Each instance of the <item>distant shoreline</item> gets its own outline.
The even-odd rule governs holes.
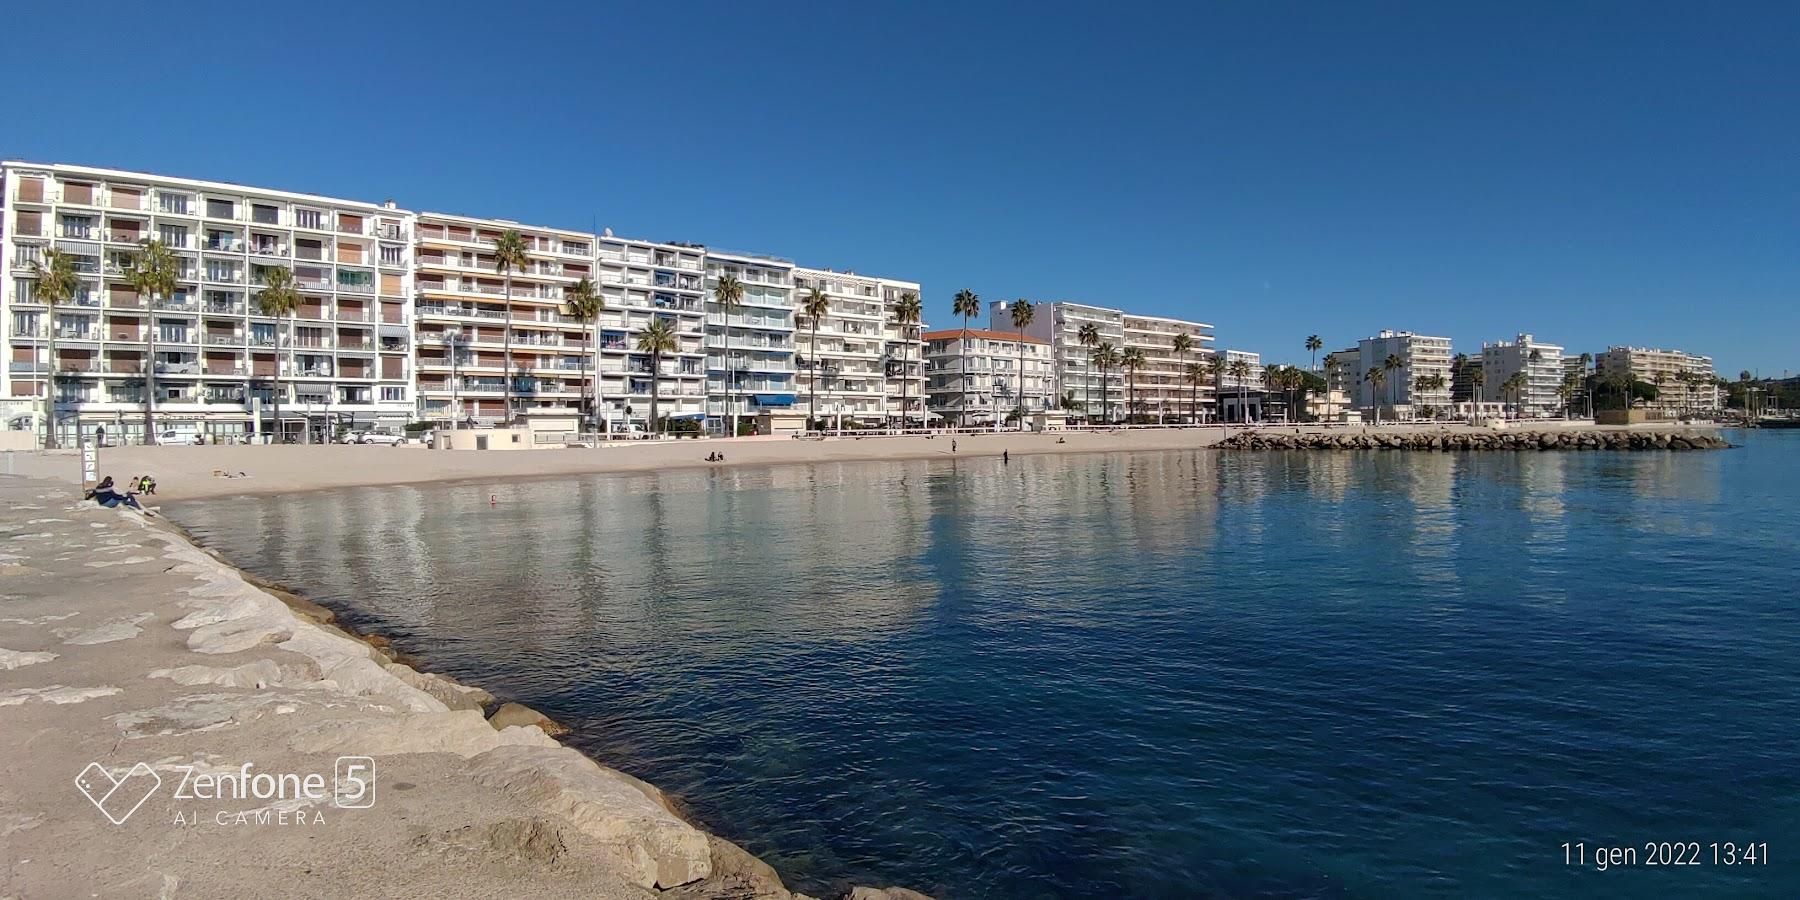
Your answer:
[[[635,442],[600,448],[506,451],[444,451],[413,447],[327,445],[160,447],[113,448],[100,451],[100,474],[122,479],[148,473],[159,482],[155,500],[178,501],[249,495],[273,495],[339,488],[533,479],[601,474],[820,463],[975,458],[1018,455],[1193,450],[1213,447],[1226,437],[1246,431],[1267,435],[1348,434],[1494,434],[1507,432],[1456,424],[1431,423],[1372,426],[1203,426],[1033,433],[1009,432],[811,440],[755,438]],[[79,480],[79,460],[73,451],[13,453],[12,470],[18,474],[73,483]],[[1716,425],[1601,426],[1569,422],[1581,431],[1690,432],[1717,434]],[[1557,419],[1523,424],[1514,430],[1550,430],[1563,427]],[[706,462],[711,452],[725,453],[725,462]],[[244,473],[245,477],[220,477],[214,472]]]

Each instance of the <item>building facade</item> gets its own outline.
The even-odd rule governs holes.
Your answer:
[[[1226,422],[1254,422],[1263,420],[1265,416],[1264,375],[1266,370],[1260,359],[1260,353],[1233,349],[1222,350],[1225,367],[1219,376],[1218,409],[1219,420]],[[1233,371],[1239,362],[1248,368],[1241,376]]]
[[[1125,347],[1124,315],[1121,310],[1066,301],[1037,302],[1033,322],[1024,333],[1049,345],[1053,363],[1052,393],[1057,397],[1069,396],[1079,405],[1080,415],[1089,420],[1116,421],[1124,416],[1126,402],[1123,372],[1116,366],[1103,373],[1092,365],[1092,349],[1079,342],[1082,325],[1094,325],[1100,343],[1108,343],[1121,353]],[[989,327],[1000,333],[1012,330],[1007,301],[989,303]]]
[[[1360,341],[1358,347],[1358,407],[1366,410],[1378,407],[1384,412],[1383,418],[1428,418],[1449,414],[1451,401],[1451,342],[1449,338],[1419,335],[1410,332],[1383,330],[1376,336]],[[1381,369],[1385,379],[1379,389],[1367,376],[1371,369]],[[1395,367],[1387,365],[1391,356]]]
[[[1524,418],[1549,418],[1563,415],[1566,409],[1561,388],[1564,372],[1563,347],[1535,340],[1532,335],[1521,333],[1514,340],[1483,344],[1481,363],[1484,379],[1481,391],[1481,400],[1509,403],[1515,415]],[[1516,375],[1522,377],[1516,390],[1508,389],[1507,384]]]
[[[1595,374],[1602,381],[1615,376],[1626,376],[1656,385],[1659,397],[1645,406],[1666,415],[1677,415],[1690,412],[1714,412],[1722,408],[1723,394],[1717,383],[1717,376],[1712,359],[1683,351],[1630,347],[1610,347],[1595,358]]]
[[[1053,407],[1055,379],[1050,344],[1042,339],[1007,331],[957,328],[924,333],[927,410],[947,423],[970,426],[999,425],[1022,409],[1027,417]]]
[[[923,349],[918,326],[900,327],[894,309],[904,294],[918,295],[919,284],[828,270],[796,268],[793,274],[797,312],[797,400],[812,418],[833,423],[850,422],[865,426],[885,426],[901,418],[903,395],[916,414],[923,401]],[[815,289],[827,302],[827,313],[815,324],[803,312]]]
[[[786,413],[793,411],[797,400],[796,327],[794,295],[794,263],[784,259],[747,254],[708,254],[705,265],[706,281],[707,421],[709,430],[719,434],[742,433],[761,412]],[[742,284],[743,295],[736,310],[726,310],[717,299],[717,285],[728,275]]]
[[[78,430],[90,435],[103,431],[109,442],[142,440],[147,407],[156,432],[237,441],[282,430],[291,439],[324,439],[340,427],[398,426],[412,418],[411,214],[397,207],[236,185],[79,166],[5,162],[0,284],[5,284],[7,369],[0,377],[0,414],[9,428],[40,428],[45,395],[55,390],[57,435],[66,446]],[[176,288],[169,296],[139,297],[128,277],[133,256],[150,240],[160,241],[176,259]],[[74,297],[53,312],[43,303],[34,266],[52,246],[72,256],[80,285]],[[292,316],[265,315],[257,301],[266,273],[278,267],[289,269],[302,301]]]
[[[40,429],[52,389],[58,434],[104,429],[110,442],[142,440],[145,407],[153,407],[156,431],[234,440],[272,434],[280,394],[280,427],[292,439],[324,439],[349,428],[397,429],[412,421],[488,425],[511,421],[560,432],[648,423],[653,395],[664,418],[700,420],[716,433],[765,411],[790,412],[817,385],[822,412],[867,425],[924,421],[926,364],[920,323],[899,324],[896,311],[903,298],[922,294],[918,282],[798,267],[787,259],[512,222],[220,183],[69,165],[0,162],[0,298],[4,299],[6,369],[0,372],[0,426]],[[168,297],[140,298],[127,277],[131,258],[147,239],[161,240],[175,255],[178,285]],[[38,290],[35,263],[53,246],[73,255],[80,288],[51,314]],[[289,268],[302,301],[296,314],[278,319],[263,314],[256,300],[265,273],[278,266]],[[819,286],[831,304],[809,356],[798,355],[797,285]],[[658,319],[670,323],[677,344],[656,373],[638,341]],[[579,321],[567,304],[569,289],[585,279],[602,301],[596,321]],[[502,271],[495,247],[508,230],[523,237],[525,260]],[[743,285],[743,299],[728,311],[719,304],[715,288],[727,274]]]
[[[1204,323],[1170,318],[1123,313],[1122,328],[1125,350],[1136,349],[1144,355],[1145,363],[1134,375],[1127,373],[1129,393],[1135,393],[1137,405],[1135,413],[1162,421],[1179,420],[1198,422],[1210,420],[1215,409],[1211,377],[1205,374],[1205,365],[1214,353],[1212,326]],[[1196,386],[1187,376],[1186,369],[1191,363],[1201,365],[1202,376]],[[1174,345],[1177,335],[1187,335],[1191,348],[1183,353],[1176,352]]]

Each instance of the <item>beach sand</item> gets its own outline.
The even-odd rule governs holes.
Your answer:
[[[343,487],[642,471],[686,467],[769,465],[823,462],[969,458],[1016,454],[1183,450],[1209,447],[1240,428],[1205,427],[1035,433],[1009,432],[951,435],[800,440],[789,437],[623,442],[608,447],[513,451],[448,451],[408,445],[398,447],[329,445],[124,447],[100,450],[99,473],[121,480],[148,473],[158,481],[158,501],[288,492]],[[80,462],[75,450],[7,454],[11,473],[75,483],[80,479]],[[1477,430],[1462,425],[1382,426],[1383,433]],[[1328,430],[1318,426],[1276,427],[1258,427],[1263,433],[1316,433]],[[713,451],[725,453],[726,463],[708,463],[704,458]],[[245,477],[218,477],[214,472],[243,473]],[[1366,429],[1337,427],[1331,432],[1360,432]]]

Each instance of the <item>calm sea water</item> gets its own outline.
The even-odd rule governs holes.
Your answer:
[[[695,471],[548,482],[383,488],[182,504],[174,516],[248,569],[291,583],[446,670],[572,724],[577,745],[682,797],[701,821],[767,858],[798,888],[900,883],[947,897],[1797,896],[1800,876],[1800,433],[1732,435],[1742,450],[1684,454],[1157,453]],[[1698,841],[1704,866],[1648,867],[1644,843]],[[1752,867],[1712,865],[1711,843],[1768,843],[1770,862]],[[1635,847],[1639,865],[1596,870],[1596,847]],[[1585,842],[1590,865],[1565,865],[1564,843]]]

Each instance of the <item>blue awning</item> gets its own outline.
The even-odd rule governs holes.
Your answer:
[[[791,407],[795,401],[795,395],[779,394],[758,394],[753,397],[757,405],[771,407]]]
[[[668,416],[667,418],[673,420],[701,420],[706,417],[704,413],[692,413],[688,414],[681,414]]]

